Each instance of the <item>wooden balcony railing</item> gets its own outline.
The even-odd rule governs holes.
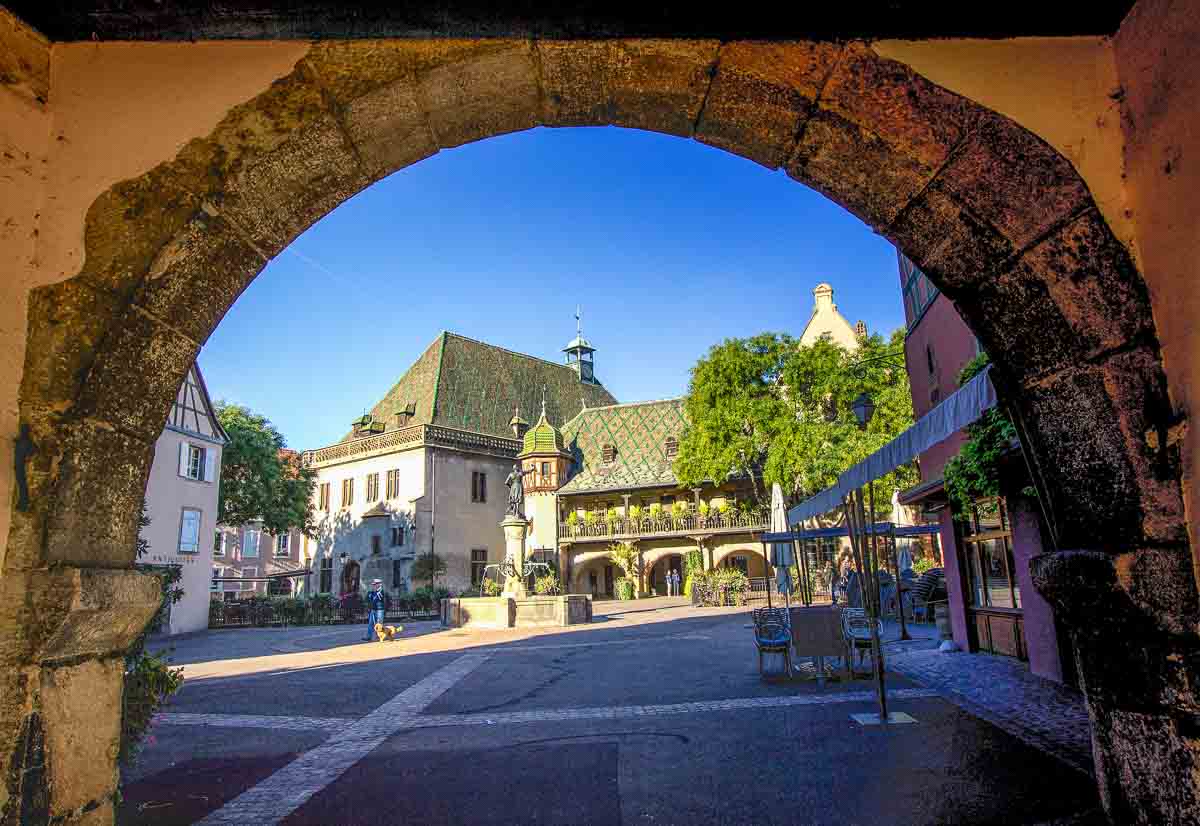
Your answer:
[[[702,515],[691,513],[677,517],[666,515],[655,517],[647,516],[635,519],[621,518],[590,523],[581,518],[576,524],[560,523],[558,533],[559,538],[580,541],[614,540],[665,535],[684,535],[700,533],[731,533],[768,530],[770,524],[768,515],[739,513]]]

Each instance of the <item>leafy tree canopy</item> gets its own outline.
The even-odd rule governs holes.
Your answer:
[[[287,450],[284,438],[267,418],[239,405],[218,402],[215,407],[218,418],[231,440],[223,449],[218,509],[220,524],[236,525],[260,519],[267,531],[277,535],[297,528],[309,537],[316,533],[311,504],[316,473],[302,466],[298,454]]]
[[[786,493],[801,500],[835,483],[838,475],[873,453],[913,423],[912,404],[906,371],[884,359],[852,369],[853,365],[903,348],[903,330],[896,330],[888,340],[877,334],[866,338],[857,352],[851,352],[825,339],[805,347],[785,334],[764,333],[747,339],[729,339],[714,347],[694,366],[684,406],[689,425],[680,444],[675,470],[682,484],[689,487],[734,476],[750,477],[761,502],[767,499],[770,486],[777,481]],[[876,504],[888,504],[893,491],[916,483],[916,470],[910,464],[888,474],[876,483]],[[875,413],[865,430],[859,425],[850,405],[865,390],[875,403]]]

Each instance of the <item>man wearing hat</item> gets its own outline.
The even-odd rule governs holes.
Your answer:
[[[375,626],[384,622],[385,617],[386,597],[383,591],[383,581],[377,578],[372,580],[372,589],[367,596],[367,604],[369,609],[367,617],[367,636],[362,639],[373,642],[375,634]]]

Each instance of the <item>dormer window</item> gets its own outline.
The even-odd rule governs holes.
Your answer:
[[[665,442],[665,450],[666,458],[671,459],[676,457],[678,450],[678,440],[674,437],[668,437]]]
[[[605,444],[602,449],[602,459],[605,464],[610,464],[615,461],[616,451],[615,446],[611,444]]]

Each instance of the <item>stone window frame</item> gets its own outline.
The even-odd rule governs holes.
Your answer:
[[[318,486],[318,510],[327,511],[330,509],[330,482],[321,482]]]
[[[364,501],[367,503],[379,501],[379,472],[367,474],[366,479],[366,497]]]
[[[399,497],[399,468],[387,470],[386,483],[386,491],[385,498],[389,500]]]
[[[477,587],[482,583],[488,562],[488,548],[473,548],[470,552],[470,573],[472,586]]]

